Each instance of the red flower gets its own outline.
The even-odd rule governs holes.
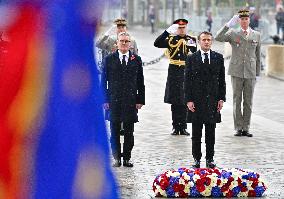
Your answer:
[[[187,198],[189,196],[183,191],[179,191],[179,197],[182,198]]]
[[[130,58],[130,60],[134,60],[135,58],[135,56],[133,54]]]
[[[185,186],[182,184],[176,183],[173,185],[173,189],[175,192],[179,192],[184,190]]]
[[[229,188],[230,187],[225,185],[221,187],[221,191],[224,192],[226,192]]]
[[[209,177],[205,177],[204,180],[204,184],[207,186],[209,186],[211,182],[211,179]]]
[[[196,182],[196,187],[199,192],[203,192],[205,190],[204,181],[200,179],[199,178]]]
[[[160,182],[160,185],[161,189],[165,190],[169,185],[169,183],[168,179],[164,178],[162,178]]]
[[[246,186],[245,188],[244,185],[241,189],[241,192],[246,192],[248,190]]]
[[[226,197],[229,198],[233,197],[233,192],[234,191],[230,190],[226,193]]]
[[[256,194],[254,190],[249,190],[248,195],[248,197],[256,197]]]
[[[218,187],[221,183],[221,180],[219,178],[217,181],[217,182]]]

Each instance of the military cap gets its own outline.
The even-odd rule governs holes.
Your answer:
[[[174,21],[173,24],[183,25],[187,25],[188,24],[188,20],[184,19],[178,19]]]
[[[119,18],[115,20],[114,23],[115,24],[118,26],[126,26],[127,24],[126,20],[122,18]]]
[[[249,17],[249,11],[250,10],[245,9],[241,10],[238,12],[239,18],[244,17]]]

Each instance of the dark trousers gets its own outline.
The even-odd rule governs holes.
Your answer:
[[[192,154],[194,159],[199,160],[200,160],[202,156],[201,149],[201,141],[202,135],[203,123],[192,123]],[[206,159],[213,159],[214,153],[215,136],[215,132],[216,124],[205,124],[205,133],[206,153]]]
[[[186,129],[187,127],[187,121],[186,123],[187,115],[187,111],[188,109],[186,105],[177,105],[173,104],[171,105],[172,117],[172,121],[173,129],[179,130]]]
[[[124,138],[123,151],[123,155],[121,152],[120,134],[121,126],[121,122],[110,122],[111,133],[110,142],[111,144],[112,152],[114,159],[119,159],[123,156],[124,160],[129,160],[131,157],[131,152],[133,148],[134,144],[134,134],[133,136],[134,128],[134,123],[123,123],[124,133]]]

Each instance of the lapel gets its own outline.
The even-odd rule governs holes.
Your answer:
[[[250,31],[251,31],[249,35],[248,40],[256,40],[255,35],[255,34],[254,30],[250,29]]]
[[[203,64],[201,55],[201,51],[199,49],[196,53],[196,60],[198,64]]]
[[[114,59],[115,65],[118,65],[122,66],[121,62],[120,62],[118,50],[117,49],[114,53]]]
[[[238,33],[239,36],[240,34],[242,38],[246,40],[247,40],[247,38],[245,34],[244,33],[241,28],[239,28]]]

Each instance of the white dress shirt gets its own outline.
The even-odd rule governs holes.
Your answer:
[[[245,30],[241,28],[242,32],[245,32],[246,31],[247,33],[246,37],[248,37],[251,31],[249,27],[247,30]]]
[[[127,65],[129,57],[129,50],[127,53],[123,54],[121,53],[118,49],[119,57],[121,64],[122,64],[123,55],[126,55],[126,59],[125,57],[126,61],[125,59],[126,65]]]
[[[207,53],[208,55],[209,63],[210,65],[210,50],[206,52],[201,49],[200,48],[201,53],[202,61],[204,64],[205,57],[204,53]]]

